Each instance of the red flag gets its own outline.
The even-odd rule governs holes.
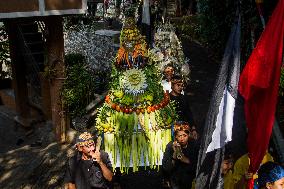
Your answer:
[[[284,0],[280,0],[274,11],[259,40],[256,47],[253,51],[240,77],[239,87],[239,91],[245,100],[245,114],[248,133],[247,144],[250,163],[249,171],[255,173],[258,169],[261,162],[268,147],[270,137],[275,119],[275,115],[278,93],[283,50],[284,24]],[[253,186],[253,181],[251,180],[247,186],[251,189]]]

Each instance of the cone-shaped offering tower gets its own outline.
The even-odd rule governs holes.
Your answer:
[[[153,60],[158,67],[161,72],[163,72],[165,67],[169,65],[173,67],[175,71],[175,74],[182,76],[184,82],[188,82],[189,80],[190,68],[189,69],[188,59],[186,59],[183,50],[181,42],[175,33],[175,29],[173,25],[168,22],[158,25],[156,32],[154,36],[154,45],[152,49],[150,50],[149,55]]]
[[[100,132],[104,133],[104,145],[105,149],[110,155],[114,167],[120,167],[121,171],[127,171],[129,167],[133,167],[133,171],[137,171],[139,166],[144,165],[154,168],[161,163],[163,152],[167,143],[171,140],[171,131],[170,126],[176,118],[175,110],[169,99],[169,94],[164,92],[161,84],[161,76],[155,64],[148,57],[148,51],[146,43],[144,39],[140,34],[135,25],[134,19],[130,18],[126,18],[121,34],[120,43],[120,47],[113,65],[112,74],[109,93],[106,97],[105,102],[99,110],[98,116],[96,122],[96,127]]]

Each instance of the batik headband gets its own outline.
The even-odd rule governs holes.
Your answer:
[[[81,146],[88,145],[90,143],[94,143],[94,141],[93,137],[90,133],[86,132],[85,132],[81,134],[80,134],[76,140],[76,144]]]
[[[190,128],[188,123],[186,122],[176,122],[174,125],[174,131],[190,131]]]

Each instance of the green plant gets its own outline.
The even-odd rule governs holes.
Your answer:
[[[43,74],[44,77],[50,81],[52,81],[56,76],[56,69],[54,67],[50,66],[45,66]]]
[[[223,55],[226,42],[227,42],[231,27],[234,22],[237,6],[236,1],[230,0],[226,0],[221,3],[217,0],[198,0],[197,3],[198,12],[196,15],[186,16],[179,19],[172,20],[174,23],[180,36],[189,39],[197,41],[206,47],[210,49],[214,49],[213,52],[214,57],[220,59]],[[254,1],[243,1],[241,5],[241,35],[242,63],[246,62],[252,51],[263,29],[261,23]]]
[[[65,61],[67,66],[66,73],[66,80],[65,80],[62,92],[62,99],[65,106],[67,107],[69,115],[73,118],[78,116],[82,116],[86,114],[86,107],[91,101],[95,99],[95,95],[97,88],[97,82],[95,81],[96,77],[93,77],[92,73],[87,69],[87,65],[84,57],[80,54],[70,54],[65,56]]]
[[[11,78],[11,62],[9,49],[9,45],[8,36],[4,28],[4,26],[0,26],[0,79]]]
[[[235,15],[236,5],[233,0],[226,0],[221,3],[217,0],[200,0],[197,2],[198,10],[198,18],[199,26],[198,31],[200,42],[205,45],[211,49],[215,49],[215,52],[217,56],[221,57],[223,53],[227,39]]]
[[[179,19],[174,21],[174,25],[178,33],[180,33],[181,37],[188,39],[195,40],[201,41],[200,40],[200,28],[199,19],[199,15],[192,15],[190,16],[185,16]]]
[[[206,47],[210,49],[214,49],[214,55],[220,58],[223,54],[225,46],[230,30],[234,18],[236,6],[233,0],[226,0],[221,3],[216,0],[197,0],[198,13],[197,14],[184,17],[172,20],[176,28],[179,35],[184,38],[197,41]]]

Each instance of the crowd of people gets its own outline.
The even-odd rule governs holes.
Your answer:
[[[163,68],[164,74],[161,84],[165,92],[169,93],[170,99],[175,105],[175,110],[178,117],[178,121],[171,125],[172,133],[172,141],[169,142],[164,150],[161,168],[162,177],[161,188],[184,189],[195,189],[195,180],[199,149],[200,139],[200,130],[196,124],[191,109],[190,99],[185,90],[187,85],[183,76],[175,70],[175,66],[170,63]],[[78,136],[76,143],[77,154],[68,161],[65,177],[66,188],[73,189],[97,189],[124,188],[120,185],[114,184],[118,180],[114,178],[120,175],[113,171],[112,163],[114,164],[117,162],[111,162],[107,153],[97,148],[94,137],[89,133],[83,133]],[[224,189],[245,189],[249,180],[253,179],[255,184],[254,189],[284,189],[284,169],[279,164],[274,163],[274,159],[267,150],[261,164],[259,171],[254,174],[249,171],[249,157],[247,153],[237,159],[230,149],[226,149],[223,161],[221,167],[221,175]],[[190,0],[168,1],[170,0],[149,0],[142,3],[138,9],[139,17],[137,23],[145,36],[150,47],[152,47],[154,28],[155,22],[161,22],[161,18],[167,18],[184,15],[190,15],[196,13],[196,1]],[[143,8],[149,8],[148,17],[143,14]],[[171,10],[171,2],[175,5],[175,10],[171,16]]]
[[[90,133],[84,132],[77,137],[76,144],[77,154],[70,158],[67,164],[67,169],[65,175],[66,188],[71,189],[96,189],[98,188],[109,189],[114,187],[112,182],[114,175],[111,163],[107,153],[102,150],[98,150],[95,144],[96,139]],[[164,188],[181,189],[195,189],[195,172],[197,163],[198,149],[197,143],[192,134],[192,129],[187,122],[181,122],[174,125],[174,140],[168,143],[165,150],[162,162],[162,168]],[[224,185],[224,189],[241,189],[246,188],[247,181],[252,178],[255,180],[255,189],[284,189],[284,169],[279,164],[275,163],[272,156],[267,152],[263,159],[261,166],[257,174],[255,174],[248,172],[249,162],[248,154],[243,155],[236,161],[234,160],[233,155],[229,152],[227,152],[222,163],[221,170]]]
[[[179,121],[172,125],[173,135],[173,139],[166,147],[162,161],[162,174],[163,180],[162,184],[164,188],[181,189],[195,189],[195,179],[198,154],[199,140],[199,134],[193,118],[188,97],[184,93],[184,85],[182,77],[174,73],[174,68],[169,65],[165,67],[164,78],[162,82],[165,91],[170,92],[170,99],[176,103],[176,111],[179,117]],[[75,188],[78,189],[92,189],[101,188],[108,189],[114,186],[112,182],[114,177],[113,168],[107,153],[100,149],[95,145],[96,139],[89,133],[84,132],[77,137],[76,144],[77,154],[68,161],[65,177],[66,188],[71,189]],[[255,189],[280,189],[284,188],[284,169],[274,161],[273,157],[267,152],[264,157],[259,170],[257,174],[249,173],[249,158],[247,153],[236,160],[230,150],[226,150],[225,156],[221,166],[221,175],[223,179],[224,189],[245,189],[248,181],[252,177],[255,181]],[[120,188],[119,185],[113,188]]]

